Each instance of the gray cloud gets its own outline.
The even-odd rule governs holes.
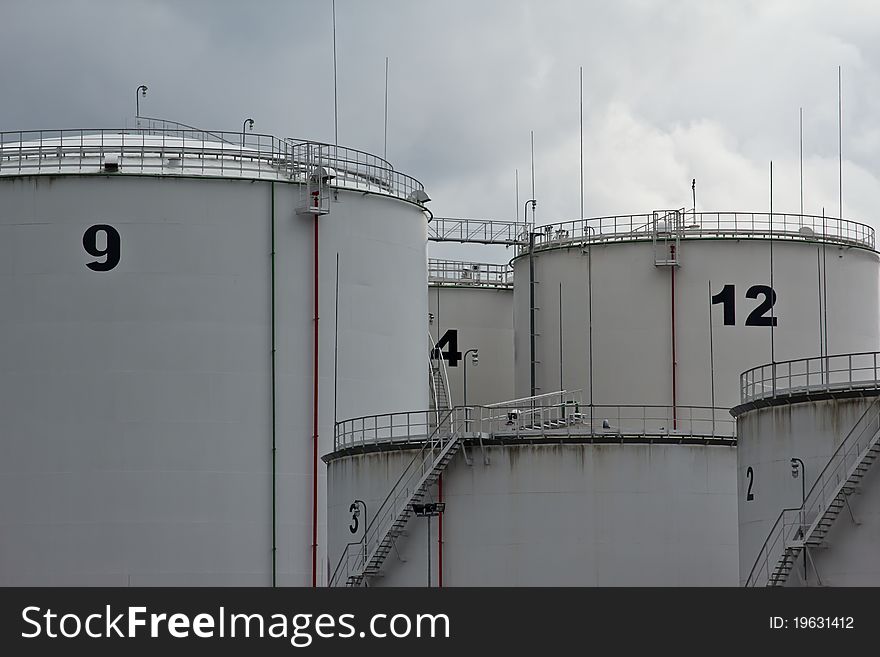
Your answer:
[[[529,130],[534,130],[539,222],[579,215],[578,67],[583,66],[586,215],[639,212],[690,205],[690,180],[696,177],[700,209],[765,211],[769,206],[767,166],[774,160],[775,210],[798,210],[798,107],[804,107],[805,211],[837,214],[837,65],[843,66],[844,216],[876,225],[873,204],[880,195],[880,129],[875,118],[880,114],[880,5],[866,1],[841,2],[773,0],[734,3],[708,0],[595,2],[554,1],[438,2],[337,0],[339,142],[381,154],[383,142],[384,59],[390,57],[388,156],[397,167],[425,182],[437,214],[512,218],[515,214],[514,169],[519,169],[521,202],[529,197]],[[332,141],[334,136],[330,0],[226,2],[12,0],[4,3],[4,37],[0,42],[0,125],[5,129],[114,126],[132,122],[135,86],[145,81],[150,87],[143,112],[213,129],[238,130],[244,117],[254,116],[259,132]]]

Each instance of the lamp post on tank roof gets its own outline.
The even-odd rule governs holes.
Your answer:
[[[145,84],[142,84],[136,88],[136,118],[140,117],[139,104],[140,97],[145,97],[147,92],[148,88]]]
[[[247,129],[253,130],[254,124],[255,123],[253,118],[247,118],[243,121],[242,130],[241,145],[244,146],[245,140],[245,134]]]
[[[473,354],[472,359],[474,367],[478,365],[478,348],[473,348],[465,351],[463,358],[464,362],[463,373],[464,377],[463,388],[463,405],[467,407],[467,358],[468,354]]]
[[[805,486],[806,474],[804,462],[799,458],[794,457],[790,459],[791,467],[791,474],[796,480],[800,475],[802,492],[801,518],[800,529],[801,539],[805,538],[805,492]],[[804,583],[807,584],[807,572],[806,549],[805,543],[803,556],[804,562]]]
[[[430,502],[428,503],[412,503],[411,506],[415,515],[419,517],[425,517],[427,521],[427,588],[432,587],[431,578],[431,550],[432,546],[431,539],[431,518],[442,514],[445,510],[445,502]]]
[[[473,365],[477,367],[478,361],[478,348],[473,348],[465,351],[463,358],[464,361],[463,366],[463,400],[465,408],[466,419],[466,425],[468,424],[469,418],[469,411],[467,407],[467,358],[468,354],[472,354]]]

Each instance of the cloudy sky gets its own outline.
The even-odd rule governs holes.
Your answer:
[[[690,183],[696,177],[698,210],[767,211],[769,204],[768,167],[774,161],[774,210],[799,211],[799,108],[803,108],[804,206],[805,213],[838,215],[838,66],[842,67],[843,216],[877,226],[875,207],[880,194],[880,5],[872,0],[617,0],[593,1],[535,0],[336,0],[339,143],[382,154],[385,57],[390,59],[387,151],[396,168],[425,182],[436,215],[513,219],[516,213],[515,170],[519,170],[520,204],[531,194],[530,131],[534,131],[538,223],[577,218],[580,213],[579,67],[583,67],[584,208],[586,216],[633,213],[692,205]],[[211,129],[240,130],[242,119],[253,116],[259,133],[334,141],[333,46],[331,0],[2,0],[3,36],[0,40],[0,130],[132,125],[137,85],[150,86],[141,113]]]

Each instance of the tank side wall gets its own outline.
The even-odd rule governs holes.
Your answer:
[[[742,414],[738,419],[737,475],[740,566],[740,583],[745,582],[771,528],[784,508],[797,508],[801,506],[802,478],[793,478],[791,458],[800,458],[806,466],[805,489],[807,493],[835,450],[861,416],[870,400],[859,399],[809,402],[758,409]]]
[[[762,309],[771,282],[769,242],[757,240],[685,240],[681,247],[681,266],[675,268],[676,396],[677,405],[710,406],[712,402],[725,409],[740,403],[739,374],[746,369],[771,361],[815,356],[820,354],[820,314],[817,260],[826,271],[828,343],[829,353],[877,350],[878,325],[878,255],[864,250],[826,247],[822,265],[822,248],[810,243],[775,241],[773,245],[775,304]],[[668,405],[672,404],[672,274],[670,268],[654,266],[652,243],[599,244],[592,247],[592,337],[594,401],[598,404],[647,404]],[[562,284],[563,379],[566,389],[589,388],[589,320],[584,294],[589,282],[581,248],[539,252],[536,256],[536,375],[539,393],[559,389],[559,288]],[[517,393],[527,392],[528,384],[528,289],[514,293]],[[524,256],[515,261],[516,281],[528,280],[528,258]],[[717,295],[730,285],[730,313],[725,324],[725,305]]]
[[[467,367],[468,404],[486,404],[513,399],[515,395],[513,381],[513,291],[509,289],[439,286],[429,286],[429,310],[434,316],[433,324],[429,327],[436,342],[449,330],[457,330],[458,351],[463,354],[469,349],[479,348],[478,366],[474,366],[470,356],[465,360],[460,360],[454,367],[447,361],[447,366],[452,404],[463,405],[464,368]]]
[[[474,465],[468,466],[460,452],[444,473],[444,584],[449,586],[628,585],[737,585],[735,449],[731,447],[662,445],[553,445],[486,447],[490,465],[484,465],[478,447],[471,448]],[[329,466],[331,485],[331,521],[336,533],[333,546],[349,541],[350,501],[360,496],[373,509],[384,498],[389,478],[396,475],[412,455],[407,451],[340,458]],[[378,585],[424,586],[427,582],[427,520],[416,517],[409,522],[407,536],[397,543],[404,563],[391,554]],[[432,525],[432,580],[436,586],[436,526]]]
[[[265,585],[271,583],[269,247],[270,197],[265,183],[148,178],[40,177],[0,180],[0,241],[9,249],[0,276],[0,414],[3,424],[0,470],[0,521],[5,539],[0,555],[0,580],[5,584],[169,585],[230,584]],[[121,238],[120,264],[106,273],[89,270],[85,264],[97,260],[83,249],[84,232],[97,223],[114,226]],[[291,473],[300,467],[300,458],[290,458]],[[292,304],[303,291],[289,289]]]

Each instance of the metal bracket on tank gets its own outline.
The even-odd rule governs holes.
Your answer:
[[[862,523],[858,520],[856,518],[851,507],[849,499],[850,495],[845,493],[844,498],[845,504],[849,512],[852,521],[854,525],[861,525]]]
[[[401,563],[406,563],[407,559],[402,556],[397,546],[396,541],[393,537],[391,541],[394,548],[395,553],[398,559]]]
[[[811,565],[815,574],[819,586],[824,586],[811,554],[809,548],[804,544],[804,550],[805,558],[808,558]]]
[[[486,466],[490,465],[489,458],[485,450],[485,447],[483,441],[483,432],[478,432],[478,438],[483,458],[483,464]]]

